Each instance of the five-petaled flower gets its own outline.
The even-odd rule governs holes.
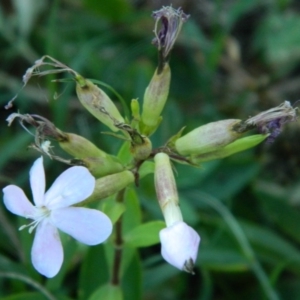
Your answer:
[[[9,185],[3,189],[4,195],[4,203],[7,209],[13,213],[33,220],[33,222],[20,228],[21,229],[29,226],[29,232],[36,228],[36,231],[31,253],[31,257],[34,268],[40,273],[49,278],[54,277],[60,270],[63,260],[63,250],[59,235],[57,228],[73,237],[79,241],[88,245],[95,245],[105,241],[112,232],[112,224],[109,218],[103,213],[98,210],[80,207],[74,207],[70,206],[82,201],[91,195],[95,186],[95,179],[85,167],[75,166],[68,169],[61,174],[52,185],[49,190],[45,193],[45,176],[42,156],[35,161],[30,171],[30,182],[35,206],[28,200],[22,189],[14,185]]]

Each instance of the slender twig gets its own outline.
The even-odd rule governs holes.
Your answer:
[[[116,221],[115,228],[116,233],[115,240],[115,248],[114,259],[112,276],[111,281],[112,285],[119,285],[120,279],[119,277],[121,264],[122,256],[122,248],[123,244],[122,233],[122,218],[121,216],[117,222]],[[116,197],[116,201],[120,203],[124,202],[125,189],[121,189],[123,190],[119,191]]]

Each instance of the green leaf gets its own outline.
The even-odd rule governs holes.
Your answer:
[[[130,263],[127,267],[123,277],[122,278],[122,284],[121,284],[124,296],[124,299],[133,300],[141,300],[142,298],[142,267],[141,260],[138,253],[136,249],[134,249],[134,251],[130,261]]]
[[[125,202],[126,210],[123,216],[123,229],[124,235],[129,231],[130,231],[134,228],[141,223],[142,215],[142,214],[138,197],[136,192],[134,188],[130,188],[126,190],[125,198]]]
[[[271,230],[255,225],[255,224],[243,222],[241,225],[247,237],[256,251],[264,260],[272,263],[276,265],[286,264],[288,268],[295,271],[299,274],[300,270],[300,251],[290,243]]]
[[[201,267],[216,271],[233,272],[242,272],[250,269],[251,267],[248,260],[244,257],[241,253],[234,249],[227,249],[223,247],[221,248],[214,247],[208,246],[210,247],[201,246],[201,248],[198,262],[199,262]]]
[[[136,227],[125,235],[124,238],[125,242],[132,246],[137,247],[144,247],[151,246],[155,244],[159,243],[159,231],[167,226],[165,224],[163,221],[153,221],[151,222],[145,223],[140,225]]]
[[[116,202],[115,197],[110,197],[109,199],[100,202],[101,211],[102,211],[109,217],[113,224],[117,223],[116,222],[124,212],[126,209],[124,203],[122,203]]]
[[[120,149],[118,153],[118,157],[123,164],[125,165],[129,164],[132,160],[132,156],[130,150],[130,143],[131,142],[127,141],[125,142],[124,142]]]
[[[300,22],[299,15],[290,11],[289,13],[273,13],[268,15],[263,21],[257,32],[256,38],[256,47],[264,50],[267,63],[277,70],[280,74],[284,75],[295,67],[300,59],[300,37],[298,29],[300,26]]]
[[[108,300],[123,300],[122,290],[121,290],[120,286],[119,286],[108,284],[102,286],[93,293],[89,300],[99,300],[103,299]]]
[[[144,178],[146,175],[153,174],[154,172],[154,163],[151,161],[147,161],[143,163],[139,170],[140,179]]]
[[[94,246],[89,248],[85,256],[83,263],[81,264],[78,289],[79,293],[79,299],[84,300],[88,299],[88,298],[101,284],[105,284],[109,279],[109,272],[103,245],[101,243],[100,245]],[[95,279],[97,280],[91,280],[91,278]]]
[[[203,181],[201,189],[209,194],[213,195],[218,198],[222,200],[230,198],[237,194],[242,188],[255,178],[258,173],[260,169],[260,165],[252,160],[243,160],[239,158],[231,157],[229,159],[223,160],[218,169],[216,169],[214,174]]]
[[[124,16],[128,14],[131,10],[131,7],[130,2],[123,0],[112,0],[108,1],[90,0],[84,0],[83,2],[85,6],[94,12],[97,13],[102,16],[109,20],[114,22],[119,21],[124,18]]]
[[[5,297],[1,297],[1,300],[30,300],[34,299],[35,300],[42,300],[49,299],[53,300],[56,298],[45,298],[45,296],[39,293],[35,292],[29,292],[25,293],[20,293],[13,295],[12,295]]]
[[[278,190],[274,185],[266,183],[261,183],[256,186],[256,193],[260,202],[260,206],[265,216],[265,218],[272,222],[277,226],[286,234],[299,243],[300,243],[300,234],[299,236],[300,228],[300,212],[290,205],[286,198],[280,197],[282,196],[274,195],[274,191]]]

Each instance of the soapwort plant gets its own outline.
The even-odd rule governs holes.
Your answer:
[[[174,173],[177,164],[184,164],[194,168],[207,161],[221,159],[256,146],[264,141],[271,142],[281,133],[283,125],[296,119],[297,110],[287,101],[280,105],[258,114],[245,120],[233,119],[220,120],[203,125],[186,133],[184,128],[175,133],[162,145],[156,148],[152,147],[151,137],[163,121],[163,111],[169,95],[171,78],[170,55],[182,27],[189,17],[180,8],[164,7],[152,14],[155,20],[153,44],[158,50],[158,60],[157,67],[145,91],[141,106],[138,99],[131,100],[131,116],[125,116],[118,103],[113,102],[101,87],[61,62],[47,55],[38,60],[28,69],[23,77],[24,88],[31,78],[63,73],[71,75],[68,81],[75,82],[78,100],[87,111],[107,127],[111,136],[124,142],[117,155],[107,153],[99,148],[91,141],[75,133],[65,132],[43,116],[28,112],[12,113],[7,120],[9,126],[17,119],[24,129],[34,128],[34,140],[30,146],[43,155],[34,162],[30,172],[30,181],[34,205],[28,199],[19,187],[10,185],[3,189],[5,206],[10,212],[32,220],[28,224],[24,224],[20,229],[29,228],[29,233],[36,232],[31,255],[34,268],[40,273],[50,278],[57,275],[63,262],[63,252],[58,230],[65,232],[79,241],[88,245],[93,245],[105,242],[109,253],[110,281],[107,285],[99,287],[95,295],[99,295],[110,289],[117,289],[117,294],[122,295],[120,284],[122,279],[124,259],[131,259],[125,255],[127,245],[133,247],[150,246],[161,242],[161,255],[170,264],[180,270],[193,274],[199,249],[201,232],[197,232],[185,222],[179,203],[180,196],[177,189]],[[126,199],[131,198],[130,190],[137,188],[145,176],[153,176],[153,181],[164,221],[155,221],[135,226],[125,237],[122,233],[122,216],[132,208],[126,206]],[[60,175],[49,190],[45,194],[45,178],[43,166],[43,156],[72,166]],[[68,159],[57,154],[57,145],[72,158]],[[125,102],[119,97],[121,104]]]

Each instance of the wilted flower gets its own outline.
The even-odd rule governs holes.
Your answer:
[[[183,12],[181,8],[178,8],[177,10],[170,6],[161,8],[159,11],[154,11],[152,15],[156,20],[154,32],[156,37],[153,40],[153,44],[157,46],[159,50],[163,50],[162,51],[163,56],[166,60],[169,54],[172,49],[175,42],[180,32],[182,25],[190,16]],[[161,20],[161,27],[159,31],[158,25]]]
[[[40,273],[50,278],[56,275],[60,270],[63,260],[63,250],[57,228],[70,235],[79,241],[88,245],[95,245],[105,241],[111,233],[112,229],[112,224],[109,218],[103,213],[97,210],[80,207],[71,207],[71,205],[78,203],[90,196],[94,190],[95,184],[95,179],[85,167],[78,166],[72,167],[62,173],[45,194],[45,177],[43,165],[43,158],[41,157],[35,161],[30,171],[30,182],[35,206],[28,200],[22,189],[14,185],[9,185],[3,189],[4,195],[4,203],[7,209],[13,213],[33,220],[33,222],[20,228],[21,229],[28,227],[30,234],[36,227],[36,232],[31,253],[31,257],[34,268]]]
[[[164,259],[170,264],[181,270],[191,273],[193,273],[193,269],[196,259],[197,259],[198,249],[200,241],[200,237],[196,231],[185,223],[179,221],[168,227],[160,231],[161,253]]]
[[[267,142],[273,142],[274,140],[281,132],[284,124],[294,121],[296,118],[296,108],[292,107],[289,101],[284,101],[282,104],[276,107],[260,113],[256,116],[252,117],[245,121],[245,125],[256,126],[261,133],[266,134],[270,134],[267,139]]]

